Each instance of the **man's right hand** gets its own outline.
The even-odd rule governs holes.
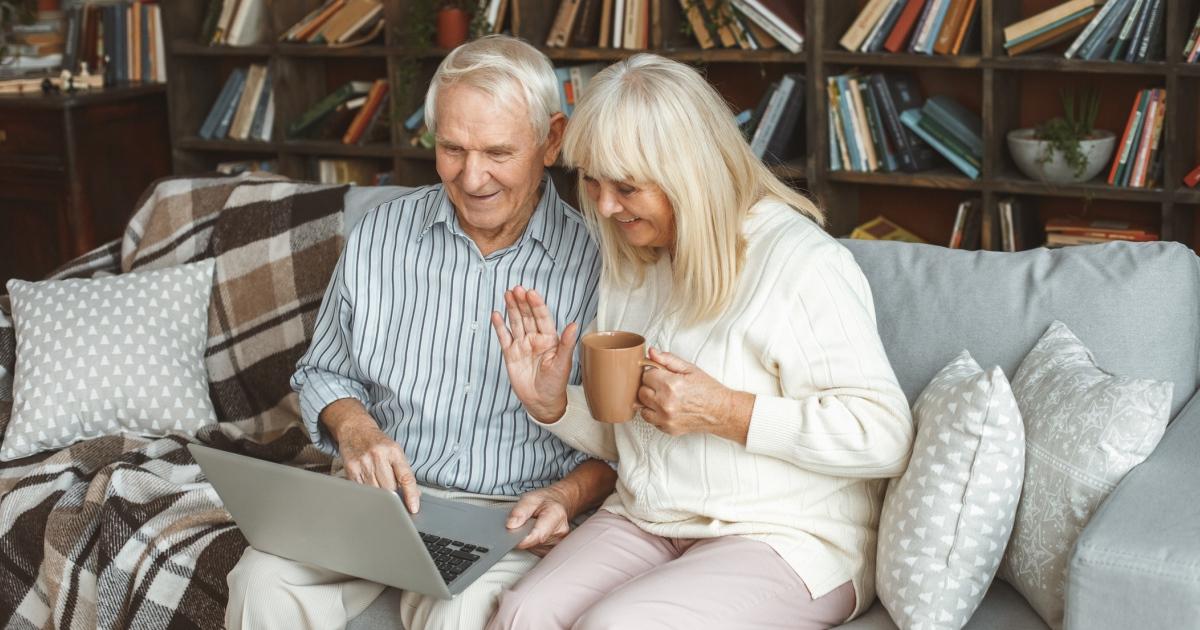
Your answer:
[[[343,462],[347,478],[356,482],[393,491],[398,489],[410,513],[418,513],[420,492],[413,472],[401,446],[385,434],[357,400],[343,399],[330,404],[321,414],[321,420],[329,429],[337,443]]]

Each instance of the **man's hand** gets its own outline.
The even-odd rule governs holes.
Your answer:
[[[374,420],[357,400],[343,399],[330,404],[322,411],[321,418],[335,438],[344,464],[347,478],[356,482],[392,491],[399,489],[406,505],[411,513],[418,513],[420,492],[414,475],[405,454],[399,444],[382,432]]]
[[[565,492],[554,486],[550,486],[523,494],[512,510],[506,525],[510,529],[519,528],[531,518],[536,519],[535,525],[528,535],[518,544],[516,548],[529,550],[539,557],[543,556],[570,532],[570,521],[575,509]]]
[[[566,390],[573,361],[573,351],[579,327],[577,323],[570,323],[559,337],[554,319],[544,299],[536,291],[517,286],[505,293],[508,325],[498,311],[492,313],[491,322],[500,345],[513,391],[532,416],[543,423],[553,423],[562,417],[566,408]]]

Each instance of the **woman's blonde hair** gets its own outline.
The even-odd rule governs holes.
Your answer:
[[[728,104],[694,68],[653,54],[636,54],[599,72],[590,82],[569,123],[564,140],[564,160],[578,171],[582,192],[584,176],[640,184],[654,184],[663,190],[674,211],[676,230],[673,264],[675,287],[671,305],[688,323],[715,317],[731,301],[744,253],[743,223],[752,205],[765,198],[778,199],[823,225],[824,215],[813,202],[778,179],[751,151],[736,124]],[[606,274],[620,282],[641,284],[647,265],[656,262],[662,251],[629,245],[610,221],[601,220],[593,201],[581,194],[580,205],[598,234]]]

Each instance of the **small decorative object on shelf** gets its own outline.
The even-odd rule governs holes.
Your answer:
[[[842,47],[851,51],[869,53],[904,51],[929,55],[955,55],[978,49],[980,14],[978,0],[870,0],[838,42]]]
[[[918,243],[925,243],[924,240],[881,215],[855,228],[850,234],[850,238],[865,240],[888,240]]]
[[[436,42],[437,47],[445,49],[452,49],[463,43],[468,39],[472,16],[468,11],[465,0],[446,0],[439,9],[437,13]]]
[[[1086,92],[1078,100],[1073,92],[1064,90],[1061,95],[1064,115],[1045,122],[1034,129],[1015,129],[1007,134],[1009,150],[1018,169],[1030,179],[1061,184],[1089,181],[1100,173],[1111,157],[1116,143],[1115,134],[1110,131],[1094,129],[1094,124],[1100,108],[1100,99],[1096,91]]]

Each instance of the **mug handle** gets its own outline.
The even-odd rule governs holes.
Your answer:
[[[654,361],[647,358],[644,358],[638,361],[641,367],[646,367],[666,370],[670,371],[667,367],[659,363]]]

